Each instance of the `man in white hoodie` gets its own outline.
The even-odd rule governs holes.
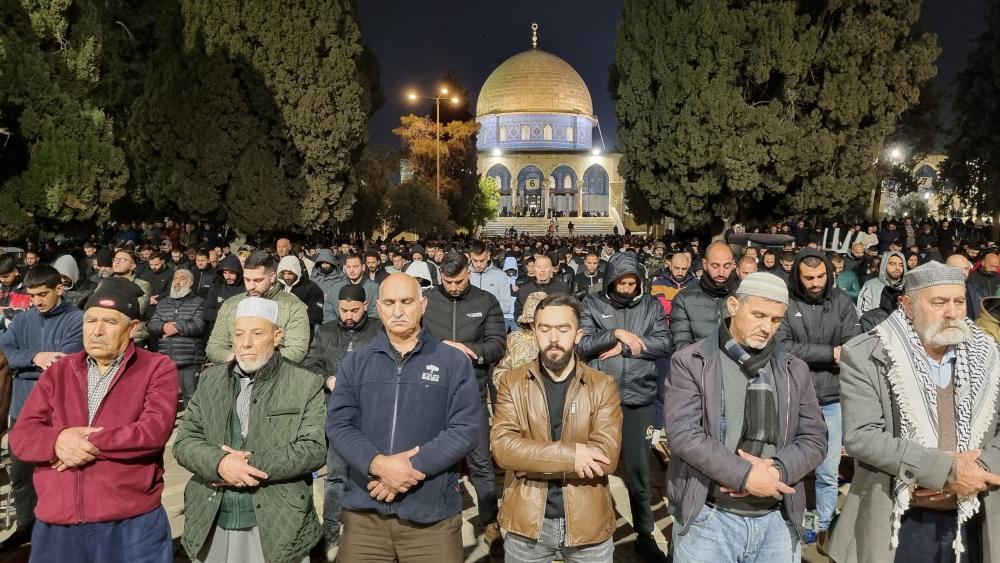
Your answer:
[[[287,255],[280,260],[278,268],[278,279],[282,285],[285,292],[293,294],[306,304],[311,332],[323,322],[324,291],[318,284],[302,275],[301,264],[298,258],[293,255]]]

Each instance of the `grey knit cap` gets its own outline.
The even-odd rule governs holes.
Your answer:
[[[756,272],[750,274],[745,278],[741,282],[734,295],[741,295],[756,296],[787,305],[789,299],[787,285],[781,278],[773,274],[762,272]]]
[[[948,285],[965,285],[965,276],[961,268],[946,265],[936,261],[930,261],[907,272],[904,276],[904,291],[909,292],[933,286]]]

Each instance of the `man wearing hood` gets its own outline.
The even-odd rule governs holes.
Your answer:
[[[97,285],[93,282],[80,276],[77,262],[72,256],[67,254],[56,259],[53,265],[60,275],[62,284],[64,288],[62,299],[82,309],[88,299],[96,289]]]
[[[679,350],[686,346],[711,334],[728,314],[725,303],[731,292],[739,284],[734,273],[735,266],[734,255],[729,245],[723,242],[715,242],[707,247],[703,263],[705,270],[697,285],[692,285],[677,294],[672,301],[670,317],[670,328],[674,349]]]
[[[829,527],[837,504],[838,470],[842,445],[842,433],[839,380],[841,347],[849,340],[861,333],[857,312],[850,299],[844,291],[833,286],[834,269],[828,258],[822,253],[812,249],[804,249],[796,259],[792,269],[794,277],[789,286],[790,299],[784,320],[779,327],[777,339],[790,353],[808,364],[810,373],[828,430],[828,440],[826,458],[816,470],[816,496],[820,549],[825,549]]]
[[[376,306],[378,296],[379,286],[365,275],[365,269],[363,258],[355,252],[350,252],[342,257],[344,275],[331,289],[327,294],[323,307],[323,323],[334,321],[338,318],[338,311],[337,299],[341,288],[347,284],[360,285],[365,289],[366,300],[369,304],[368,317],[378,317]]]
[[[334,254],[332,250],[327,248],[321,248],[317,253],[315,261],[316,265],[313,269],[311,276],[312,281],[316,283],[323,291],[325,298],[329,298],[336,297],[330,294],[336,285],[343,279],[343,274],[339,266],[340,262]]]
[[[278,270],[278,278],[286,292],[296,296],[306,304],[309,322],[311,329],[319,326],[323,320],[323,309],[325,298],[323,290],[314,282],[302,275],[301,264],[300,260],[294,255],[288,255],[280,259]]]
[[[205,322],[210,325],[215,322],[219,309],[225,300],[244,291],[244,286],[242,276],[243,269],[239,258],[234,254],[229,254],[219,262],[219,267],[216,271],[216,278],[205,300],[204,313]],[[211,330],[206,327],[207,333]]]
[[[666,557],[660,550],[653,537],[654,523],[651,506],[648,457],[654,425],[657,378],[656,359],[668,356],[671,352],[671,336],[664,311],[658,300],[648,293],[638,258],[631,251],[613,255],[606,269],[604,291],[588,295],[582,303],[581,328],[583,334],[578,346],[578,354],[590,367],[609,374],[617,383],[622,404],[623,420],[620,460],[629,497],[634,528],[639,535],[634,548],[644,561],[666,561]]]
[[[869,310],[878,307],[883,286],[889,285],[898,289],[902,289],[903,277],[907,269],[905,256],[900,252],[890,252],[883,255],[879,269],[879,274],[877,278],[873,278],[865,282],[858,296],[856,312],[859,317]]]

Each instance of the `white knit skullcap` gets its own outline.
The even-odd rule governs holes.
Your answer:
[[[258,297],[249,297],[239,302],[237,309],[235,318],[238,319],[242,317],[259,317],[268,320],[273,324],[277,325],[278,313],[278,306],[276,302],[271,300]]]
[[[735,295],[742,295],[755,296],[788,305],[788,291],[786,283],[779,277],[773,274],[762,272],[753,272],[743,279],[735,292]]]

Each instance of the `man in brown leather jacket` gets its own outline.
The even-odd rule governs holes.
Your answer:
[[[589,367],[575,356],[574,349],[581,338],[579,301],[571,295],[551,295],[539,303],[534,318],[535,336],[540,351],[537,360],[508,372],[500,379],[491,435],[491,449],[496,462],[507,471],[498,524],[507,533],[504,545],[507,563],[549,560],[560,550],[566,563],[578,561],[611,563],[614,549],[612,536],[617,524],[607,477],[617,466],[621,438],[622,416],[617,385],[610,376]]]

